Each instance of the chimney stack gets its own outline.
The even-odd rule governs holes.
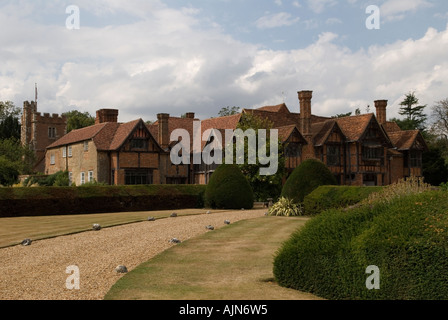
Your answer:
[[[164,149],[168,148],[170,139],[170,135],[168,126],[168,122],[170,115],[165,113],[162,113],[157,115],[158,121],[158,138],[160,146]]]
[[[386,111],[388,100],[376,100],[375,102],[374,100],[376,111],[376,115],[378,122],[382,125],[384,125],[387,121],[386,115]]]
[[[191,112],[187,112],[189,113],[186,113],[186,118],[190,119],[194,119],[195,117],[195,113]]]
[[[311,133],[311,109],[312,91],[301,91],[297,93],[299,98],[300,104],[300,130],[303,135],[307,135]]]
[[[95,124],[105,123],[108,122],[112,122],[117,123],[118,121],[118,115],[119,111],[115,109],[101,109],[97,111],[96,114]]]

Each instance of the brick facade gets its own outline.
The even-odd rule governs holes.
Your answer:
[[[244,114],[252,114],[260,118],[266,118],[278,132],[285,149],[289,152],[286,156],[286,166],[288,174],[306,159],[318,159],[327,165],[340,184],[349,185],[387,185],[412,174],[422,176],[421,155],[427,147],[421,133],[415,130],[403,131],[394,123],[387,122],[387,100],[375,100],[377,115],[367,114],[338,118],[331,118],[312,115],[312,91],[302,91],[298,93],[300,108],[300,113],[291,112],[284,104],[253,109],[243,109],[241,113],[230,116],[207,119],[201,122],[201,136],[207,129],[216,129],[221,132],[236,129]],[[109,184],[205,184],[207,184],[217,165],[191,164],[172,165],[169,151],[178,143],[170,140],[170,135],[176,129],[185,129],[193,139],[196,120],[193,112],[188,112],[184,118],[172,117],[166,113],[158,114],[156,123],[147,125],[140,119],[126,123],[117,123],[118,110],[103,109],[98,111],[95,125],[69,133],[47,147],[45,163],[46,173],[50,174],[62,170],[69,170],[74,183],[78,185],[91,179]],[[64,118],[35,115],[39,127],[47,130],[50,125],[56,126],[56,134],[63,132],[56,124],[63,125]],[[201,150],[210,142],[202,141]],[[72,150],[71,156],[68,156],[68,147]],[[28,109],[33,110],[33,105],[29,103]],[[64,147],[67,157],[62,156]],[[30,120],[25,117],[25,123]],[[193,144],[189,150],[193,151]]]

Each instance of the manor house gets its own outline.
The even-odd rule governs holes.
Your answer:
[[[279,137],[284,147],[288,174],[303,161],[310,158],[318,159],[325,163],[341,185],[388,185],[404,177],[422,175],[422,153],[428,148],[420,131],[416,130],[405,131],[400,129],[396,123],[387,121],[387,100],[375,100],[376,114],[372,113],[338,118],[321,117],[312,113],[312,91],[300,91],[298,113],[291,110],[284,104],[253,109],[243,109],[239,114],[208,119],[201,121],[201,133],[209,129],[223,130],[228,129],[235,130],[244,114],[252,114],[260,118],[269,120],[274,129],[278,129]],[[171,133],[176,129],[186,129],[192,137],[194,121],[199,121],[193,112],[189,112],[183,117],[174,117],[164,113],[158,114],[156,122],[148,125],[141,118],[125,123],[118,122],[118,109],[102,109],[97,111],[95,124],[58,137],[64,130],[56,127],[54,141],[47,145],[45,157],[45,174],[52,174],[61,170],[68,170],[71,182],[79,185],[91,181],[102,182],[113,185],[146,184],[206,184],[217,165],[193,164],[172,165],[170,158],[170,151],[179,141],[170,141]],[[48,135],[54,134],[48,125]],[[202,142],[202,148],[212,141]]]

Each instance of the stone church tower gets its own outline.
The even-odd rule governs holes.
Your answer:
[[[23,105],[23,109],[21,123],[21,143],[25,146],[29,146],[31,150],[33,150],[36,156],[36,162],[34,167],[34,171],[43,173],[45,170],[45,157],[46,147],[54,142],[66,134],[67,120],[65,116],[60,116],[56,114],[43,113],[37,112],[37,103],[34,101],[29,102],[25,101]]]

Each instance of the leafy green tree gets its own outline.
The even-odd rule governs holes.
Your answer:
[[[276,174],[272,175],[260,175],[260,168],[265,167],[265,166],[261,164],[256,150],[249,150],[249,145],[247,140],[245,140],[244,157],[244,164],[238,164],[238,166],[249,182],[254,193],[255,199],[260,201],[264,201],[268,198],[272,198],[276,199],[280,196],[282,185],[282,180],[285,174],[285,159],[282,144],[280,140],[275,142],[278,143],[278,168]],[[257,137],[257,146],[258,144],[258,129],[266,129],[266,150],[269,155],[271,149],[270,132],[274,124],[267,119],[263,119],[251,114],[243,114],[237,128],[242,130],[244,132],[249,129],[253,129]],[[255,164],[249,164],[248,162],[250,151],[257,155]],[[236,145],[234,145],[234,158],[233,163],[237,163],[236,158],[237,154],[236,149]]]
[[[235,106],[232,107],[228,106],[227,107],[220,108],[222,109],[218,112],[218,114],[220,117],[232,115],[239,113],[240,108]]]
[[[11,186],[17,182],[19,174],[19,172],[17,168],[17,165],[9,160],[4,156],[0,156],[0,185],[5,186]]]
[[[20,108],[16,107],[13,102],[9,101],[4,102],[0,101],[0,139],[7,139],[11,138],[20,139],[20,125],[19,121],[20,117],[20,112],[21,112]]]
[[[399,114],[406,117],[401,123],[405,130],[409,130],[413,129],[424,130],[424,124],[427,119],[427,115],[423,113],[427,105],[419,105],[419,99],[416,97],[414,92],[411,92],[406,95],[404,99],[400,104],[400,109]]]
[[[90,126],[95,124],[95,117],[94,117],[87,112],[81,112],[77,110],[73,110],[62,114],[67,117],[67,133],[73,130],[79,129]]]
[[[0,101],[0,121],[3,120],[9,116],[13,116],[14,117],[19,118],[21,113],[21,109],[18,107],[16,107],[12,101],[5,101],[7,102]]]
[[[338,114],[334,116],[331,117],[333,118],[340,118],[347,117],[352,115],[352,112],[347,112],[349,113],[344,113]]]
[[[28,174],[32,173],[33,165],[35,161],[35,156],[32,150],[29,149],[29,147],[22,146],[20,140],[13,138],[7,139],[0,139],[0,155],[13,164],[20,174]]]

